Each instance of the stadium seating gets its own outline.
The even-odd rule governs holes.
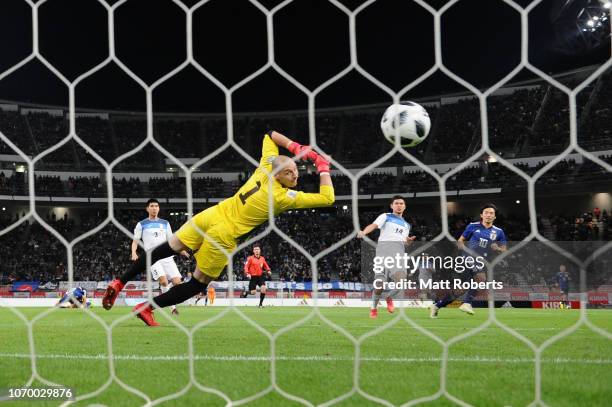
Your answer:
[[[66,279],[65,266],[58,271],[59,264],[67,265],[66,253],[60,242],[38,223],[26,221],[16,229],[0,237],[0,254],[4,260],[0,266],[0,285],[12,281],[54,281]],[[88,281],[106,281],[113,278],[123,271],[130,262],[130,239],[112,225],[108,225],[100,231],[75,245],[73,255],[75,280]],[[311,254],[315,254],[353,232],[352,216],[350,212],[339,209],[327,211],[294,211],[283,214],[275,221],[278,227]],[[547,219],[553,227],[555,239],[561,241],[583,241],[608,240],[612,235],[612,223],[607,212],[603,211],[597,219],[591,211],[575,215],[557,214],[546,215]],[[311,275],[310,264],[296,248],[273,232],[259,241],[262,250],[277,277],[289,281],[310,281]],[[321,280],[360,281],[360,263],[361,241],[353,238],[351,241],[322,259],[318,265]],[[56,219],[47,216],[46,221],[69,241],[100,224],[106,216],[106,211],[83,211],[78,223],[71,218]],[[505,229],[509,240],[517,242],[529,234],[529,223],[525,217],[514,214],[502,215],[495,222]],[[412,233],[420,240],[430,240],[440,232],[439,219],[407,216],[412,226]],[[142,217],[142,210],[115,210],[116,219],[130,231]],[[473,217],[466,215],[451,215],[449,219],[449,233],[457,238]],[[234,272],[241,278],[245,260],[251,249],[245,249],[234,256]],[[362,228],[372,221],[380,212],[369,209],[360,212],[360,221]],[[183,274],[193,270],[193,261],[177,257],[179,268]],[[168,217],[175,231],[186,219],[184,215]],[[5,226],[16,220],[0,216],[0,226]],[[261,231],[262,226],[252,232],[252,236]]]

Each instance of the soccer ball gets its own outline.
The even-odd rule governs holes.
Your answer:
[[[419,104],[412,102],[404,102],[400,104],[394,104],[388,107],[381,120],[381,127],[383,134],[388,141],[393,144],[395,143],[395,134],[398,133],[400,138],[400,144],[404,147],[413,147],[421,143],[427,137],[431,127],[431,122],[427,111]]]

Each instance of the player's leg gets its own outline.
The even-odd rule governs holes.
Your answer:
[[[458,296],[451,290],[447,290],[437,294],[438,299],[429,307],[430,313],[430,317],[434,319],[438,317],[439,310],[445,307],[453,302]]]
[[[164,243],[154,249],[151,253],[151,263],[153,264],[160,260],[171,256],[189,248],[193,250],[197,249],[202,245],[203,239],[202,231],[207,232],[209,228],[221,223],[221,216],[217,214],[218,207],[214,206],[201,212],[185,224]],[[141,256],[119,279],[110,283],[103,298],[103,307],[108,310],[112,307],[118,294],[123,288],[125,283],[144,271],[146,267],[146,256]]]
[[[217,278],[205,274],[196,266],[192,279],[185,283],[174,286],[168,291],[153,298],[153,301],[157,307],[162,308],[168,307],[185,301],[200,292],[206,289],[207,285]],[[155,320],[153,316],[153,308],[149,303],[145,302],[136,306],[133,311],[138,312],[136,316],[144,321],[148,326],[155,326],[159,325]]]
[[[181,284],[182,280],[181,275],[176,264],[172,258],[168,259],[161,260],[164,271],[166,279],[170,279],[172,286],[176,286]],[[177,315],[179,314],[177,307],[174,304],[172,307],[172,314]]]
[[[143,255],[139,257],[120,278],[111,282],[107,288],[103,300],[103,307],[108,310],[111,309],[114,304],[116,297],[123,288],[125,284],[139,274],[145,271],[146,267],[146,256]],[[168,241],[155,248],[151,253],[151,263],[154,264],[158,261],[164,258],[169,257],[183,250],[187,249],[187,245],[180,240],[176,235],[172,235]]]
[[[151,272],[152,278],[154,281],[158,281],[160,288],[162,294],[168,291],[170,288],[166,271],[164,265],[164,260],[160,260],[151,266]],[[173,306],[173,313],[175,309],[175,306]]]
[[[160,260],[174,255],[188,248],[187,242],[184,243],[180,237],[176,234],[170,237],[168,241],[158,246],[151,251],[151,263],[154,264]],[[135,262],[131,266],[120,278],[120,281],[124,284],[126,283],[145,270],[146,266],[146,256],[143,255]]]
[[[470,288],[465,293],[462,300],[462,305],[458,308],[462,311],[470,315],[474,314],[472,303],[478,291],[478,290]],[[473,274],[472,280],[478,282],[486,282],[486,274],[483,272],[477,272]]]
[[[169,288],[168,281],[167,277],[165,275],[161,275],[158,279],[161,293],[163,293],[167,292]],[[153,269],[156,265],[155,264],[152,268],[153,271]]]
[[[399,289],[387,290],[387,296],[386,300],[387,304],[387,310],[389,313],[393,313],[395,308],[394,306],[393,299],[398,297],[404,290]],[[396,283],[399,283],[407,277],[405,270],[399,270],[392,274],[391,280]]]
[[[68,301],[69,297],[70,296],[66,293],[65,293],[56,304],[56,306],[61,306]]]
[[[380,299],[382,295],[383,289],[379,288],[380,289],[373,288],[372,293],[372,302],[370,312],[370,318],[377,318],[378,314],[377,313],[377,307]],[[378,280],[382,282],[386,282],[387,278],[386,274],[382,273],[378,273],[374,275],[374,280]]]
[[[568,291],[564,289],[562,289],[561,294],[561,299],[560,308],[568,308],[569,310],[568,295]]]
[[[263,306],[263,302],[266,295],[266,291],[267,289],[265,281],[265,277],[262,275],[260,278],[260,296],[259,307],[262,308]]]
[[[201,292],[206,290],[209,283],[217,279],[229,260],[222,251],[218,249],[217,245],[221,246],[226,252],[231,253],[236,245],[235,240],[230,236],[225,233],[226,227],[222,224],[218,230],[209,231],[209,237],[205,240],[195,256],[197,264],[191,280],[173,287],[167,292],[152,299],[157,307],[162,308],[181,303]],[[153,308],[147,303],[143,303],[134,308],[138,317],[144,321],[147,325],[153,325],[157,324],[153,317]],[[217,244],[213,244],[209,239],[214,239]]]
[[[251,276],[247,290],[246,290],[242,293],[240,297],[243,298],[247,298],[248,295],[255,295],[258,281],[258,278],[254,276]]]

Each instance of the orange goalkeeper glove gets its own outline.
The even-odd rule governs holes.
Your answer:
[[[286,148],[295,156],[301,155],[301,159],[310,161],[314,163],[315,159],[316,159],[317,153],[311,150],[311,146],[305,146],[295,142],[291,142]]]
[[[325,172],[329,173],[330,169],[330,165],[329,161],[319,154],[312,150],[310,146],[305,146],[298,144],[300,143],[292,142],[286,147],[290,152],[296,156],[301,155],[302,159],[306,160],[306,159],[314,164],[316,168],[318,173]]]

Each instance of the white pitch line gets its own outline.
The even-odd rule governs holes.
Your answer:
[[[239,362],[262,361],[272,361],[271,356],[225,355],[195,355],[193,360],[218,361],[235,361]],[[486,363],[535,363],[535,359],[529,358],[498,358],[476,357],[452,357],[447,360],[453,362]],[[155,361],[189,361],[189,355],[153,355],[149,356],[137,355],[114,355],[114,360]],[[361,357],[359,361],[368,362],[411,363],[442,362],[442,358],[435,357],[431,358]],[[107,360],[109,355],[103,354],[40,354],[35,357],[42,359],[85,360]],[[276,356],[275,361],[312,361],[319,362],[354,361],[354,357],[312,356]],[[581,359],[553,358],[551,359],[542,359],[542,363],[561,364],[582,364],[605,365],[612,364],[612,359]],[[24,353],[0,353],[0,358],[30,359],[30,354]]]
[[[461,331],[470,330],[476,328],[478,325],[471,327],[451,327],[435,325],[419,325],[420,327],[431,330],[442,330]],[[559,331],[564,330],[571,326],[571,324],[565,327],[550,327],[528,328],[512,328],[513,330],[520,331]],[[373,329],[378,327],[374,325],[339,325],[346,329],[354,328],[363,329]],[[303,324],[295,329],[304,328],[329,327],[326,324]],[[493,330],[495,329],[499,330],[503,329],[496,325],[483,328],[481,330]],[[276,324],[265,324],[264,327],[284,327],[288,325]],[[415,329],[406,324],[402,325],[398,324],[397,327],[404,328]],[[591,328],[582,328],[578,327],[576,331],[591,331]]]
[[[419,325],[423,328],[434,331],[438,330],[443,331],[465,331],[473,329],[477,327],[477,325],[472,327],[452,327],[436,325]],[[563,327],[546,327],[524,328],[516,328],[512,327],[513,330],[518,331],[532,332],[545,331],[561,331],[567,329],[570,325]],[[375,325],[364,325],[358,324],[356,325],[340,325],[346,329],[374,329],[378,327]],[[303,324],[295,329],[306,328],[329,328],[329,326],[323,323],[321,324]],[[57,323],[53,322],[53,327],[64,326],[74,326],[73,322],[65,323]],[[0,323],[0,328],[15,328],[15,324],[5,323]],[[267,328],[276,327],[285,327],[288,325],[278,324],[266,324],[263,326]],[[501,328],[497,326],[490,326],[482,329],[483,331],[492,330],[501,330]],[[589,327],[580,327],[575,329],[578,331],[592,331]],[[406,324],[401,325],[396,325],[401,328],[415,329]]]

